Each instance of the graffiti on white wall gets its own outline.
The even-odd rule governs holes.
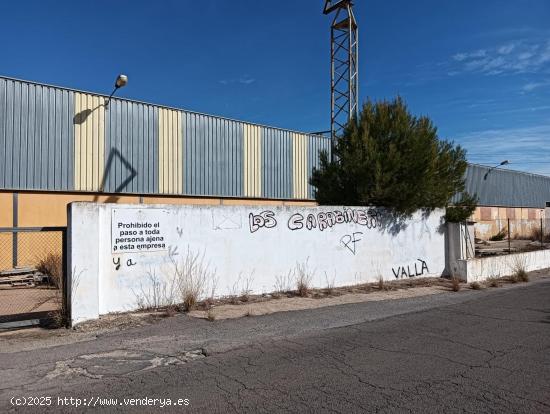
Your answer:
[[[429,269],[426,261],[421,259],[416,259],[418,260],[414,264],[399,266],[396,268],[392,268],[393,275],[396,279],[409,278],[423,275],[429,273]]]
[[[209,274],[215,274],[218,280],[216,296],[232,295],[236,292],[266,293],[274,291],[281,280],[288,280],[308,263],[312,287],[325,288],[327,275],[334,279],[334,287],[378,281],[381,277],[387,280],[441,275],[445,266],[443,234],[440,230],[441,210],[429,216],[419,213],[400,225],[396,233],[381,209],[370,207],[301,207],[279,206],[269,208],[240,206],[143,206],[75,203],[72,210],[71,265],[84,270],[87,277],[100,279],[95,288],[102,299],[95,305],[101,313],[136,309],[136,292],[161,290],[170,285],[174,273],[185,272],[186,266],[194,266],[197,261],[203,263]]]

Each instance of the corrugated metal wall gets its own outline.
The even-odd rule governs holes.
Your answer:
[[[550,177],[503,169],[500,168],[492,169],[489,173],[490,167],[473,164],[469,164],[466,173],[466,191],[472,194],[477,194],[480,206],[524,207],[545,208],[546,202],[550,202]],[[455,196],[454,201],[458,200],[460,196]]]
[[[146,194],[159,192],[159,109],[149,105],[116,99],[111,101],[105,114],[105,169],[103,191],[112,193],[125,192]]]
[[[49,189],[58,191],[74,189],[73,177],[74,163],[74,92],[57,88],[0,78],[0,188],[15,188],[37,190]]]
[[[330,138],[305,134],[201,114],[115,98],[106,106],[104,96],[0,77],[0,189],[98,192],[144,194],[168,194],[289,199],[313,199],[313,189],[308,183],[312,168],[318,165],[318,152],[323,149],[330,151]]]
[[[243,196],[243,178],[244,173],[243,164],[243,127],[242,123],[195,113],[183,112],[184,159],[185,193],[195,195],[208,195],[231,196],[239,197]]]
[[[292,185],[293,179],[293,156],[292,133],[288,131],[284,131],[271,128],[265,128],[263,136],[262,155],[262,162],[263,170],[262,183],[263,197],[268,198],[282,198],[289,199],[293,198],[293,189]]]

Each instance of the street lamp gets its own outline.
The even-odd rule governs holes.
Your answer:
[[[128,82],[128,78],[127,76],[123,74],[119,74],[115,82],[114,89],[112,92],[109,96],[105,103],[105,108],[108,108],[108,106],[112,97],[119,88],[126,86]]]
[[[484,176],[484,180],[486,180],[490,172],[495,169],[501,166],[509,164],[509,162],[508,160],[504,160],[497,165],[492,167],[486,172]]]

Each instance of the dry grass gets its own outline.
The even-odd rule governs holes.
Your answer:
[[[66,287],[62,272],[59,274],[61,275],[58,279],[58,284],[55,293],[54,300],[58,309],[50,313],[50,315],[52,322],[51,328],[69,327],[70,321],[70,304],[65,299],[64,294],[66,293],[69,298],[73,297],[78,287],[82,271],[78,272],[76,268],[73,268],[70,281],[66,281],[70,284]],[[69,279],[68,275],[67,279]],[[64,291],[68,290],[68,292]]]
[[[178,312],[178,307],[176,306],[173,305],[165,307],[164,316],[169,317],[175,316]]]
[[[252,291],[253,279],[254,281],[253,275],[253,271],[248,277],[244,278],[243,282],[243,286],[241,290],[240,301],[243,302],[248,302],[250,299],[250,295]]]
[[[64,298],[64,292],[63,263],[62,255],[55,253],[49,253],[38,262],[36,269],[43,274],[48,276],[48,280],[50,284],[55,290],[54,302],[55,302],[57,309],[51,312],[50,315],[52,322],[51,327],[56,328],[66,326],[68,325],[69,314]]]
[[[529,282],[529,276],[526,269],[527,267],[527,257],[517,255],[514,259],[511,268],[513,272],[510,278],[512,283],[525,282]]]
[[[49,276],[49,280],[52,285],[57,289],[61,289],[63,282],[63,268],[62,255],[55,253],[49,253],[43,258],[39,261],[36,267],[37,270],[45,275]]]
[[[289,270],[289,272],[285,275],[277,275],[275,278],[275,282],[274,286],[275,292],[279,297],[281,297],[288,292],[292,290],[294,277],[293,270]]]
[[[529,276],[525,269],[517,269],[514,273],[510,278],[513,283],[524,282],[528,282],[529,280]]]
[[[458,277],[454,276],[451,279],[451,290],[455,292],[457,292],[459,291],[461,287],[460,280]]]
[[[212,308],[210,308],[207,312],[206,319],[211,322],[215,320],[216,318],[216,316]]]
[[[312,279],[313,279],[314,273],[308,266],[308,259],[302,264],[297,263],[295,272],[296,276],[296,284],[297,292],[300,297],[307,297],[309,293]]]
[[[335,283],[335,276],[331,279],[329,279],[329,277],[327,273],[325,271],[325,276],[326,286],[325,291],[326,295],[333,295],[334,291]]]
[[[546,234],[545,235],[541,228],[537,226],[532,229],[529,238],[534,241],[538,241],[540,242],[541,240],[546,243],[550,242],[550,233]]]
[[[174,271],[182,302],[183,310],[188,311],[193,310],[196,306],[199,300],[205,293],[210,280],[216,280],[215,272],[210,268],[210,264],[205,261],[205,253],[193,253],[188,249],[185,257],[181,262],[177,262],[172,255],[171,259],[174,266]]]
[[[378,289],[380,290],[384,290],[385,288],[385,283],[384,278],[380,275],[378,279]]]
[[[496,277],[489,277],[487,280],[487,285],[490,287],[498,287],[500,286],[499,279]]]
[[[477,281],[475,282],[470,283],[470,288],[474,290],[480,290],[482,289],[482,285],[478,282]]]

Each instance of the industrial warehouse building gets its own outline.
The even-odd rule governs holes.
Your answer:
[[[66,204],[75,201],[93,201],[101,203],[224,204],[275,204],[314,205],[314,190],[308,182],[312,169],[319,164],[319,150],[330,151],[330,138],[260,125],[130,100],[114,98],[105,106],[105,96],[96,94],[8,78],[0,77],[0,227],[33,227],[66,226]],[[550,177],[496,169],[485,177],[488,167],[473,165],[467,171],[467,190],[480,196],[480,206],[473,217],[480,222],[498,217],[540,219],[544,213],[545,202],[550,201]],[[0,269],[10,267],[13,249],[26,251],[14,265],[39,253],[40,247],[23,247],[24,236],[17,240],[6,232],[0,234]]]

